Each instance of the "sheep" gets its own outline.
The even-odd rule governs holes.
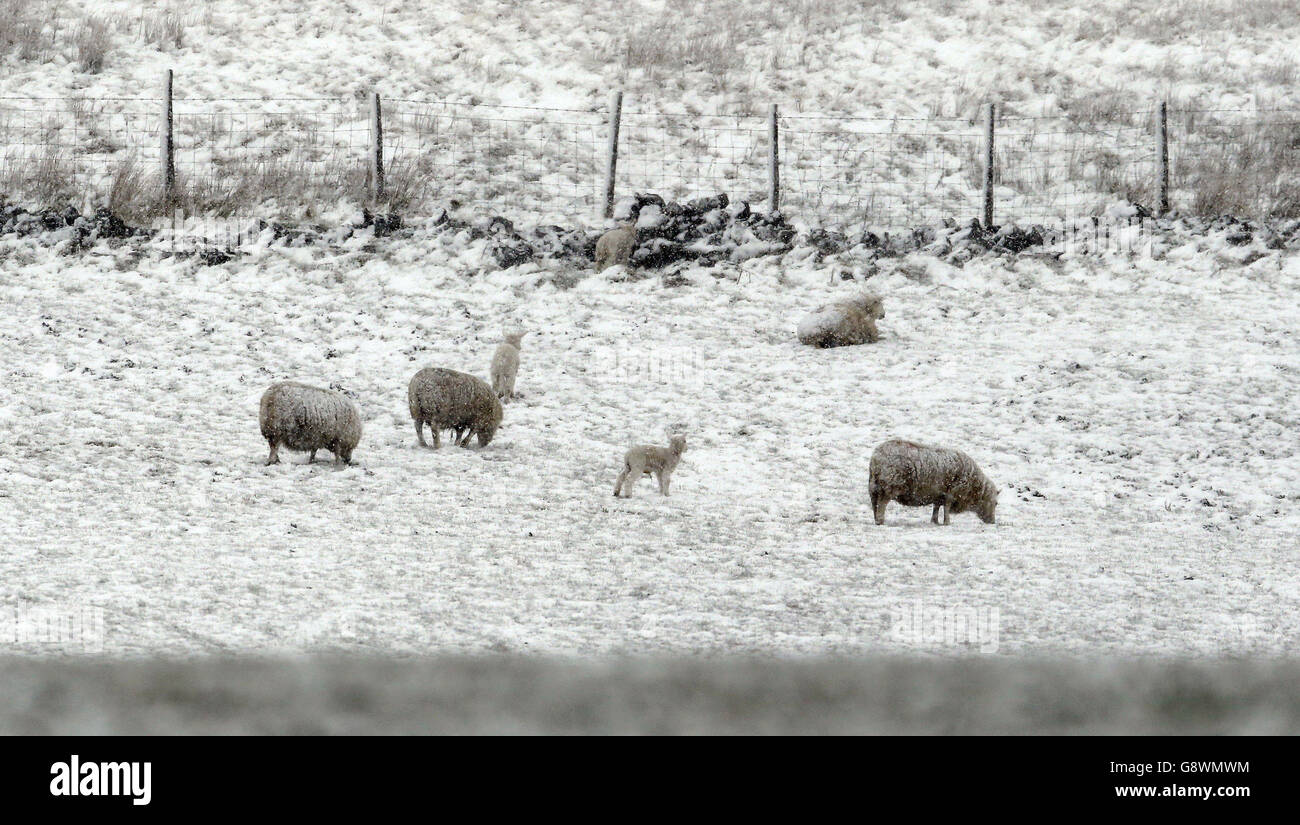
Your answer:
[[[335,455],[335,463],[352,464],[351,456],[361,437],[362,427],[359,410],[353,402],[341,392],[286,381],[272,384],[261,397],[259,412],[261,434],[268,441],[270,452],[266,465],[279,463],[278,451],[280,446],[296,451],[309,451],[309,463],[314,462],[318,449],[327,449]]]
[[[630,498],[633,485],[643,475],[655,475],[658,481],[661,495],[668,496],[670,479],[686,448],[686,440],[683,435],[671,437],[668,448],[645,445],[636,446],[627,451],[624,458],[623,468],[618,477],[614,490],[614,497],[622,496]]]
[[[622,222],[617,228],[609,230],[598,239],[595,251],[595,270],[600,272],[609,267],[617,264],[628,265],[637,242],[635,223],[631,222]]]
[[[472,437],[477,435],[480,447],[485,447],[493,438],[502,421],[502,406],[489,384],[474,376],[445,368],[425,368],[417,372],[411,379],[408,389],[409,411],[414,422],[420,446],[429,446],[424,439],[423,426],[428,424],[432,433],[434,450],[440,447],[440,430],[453,429],[454,443],[467,448]]]
[[[527,332],[520,331],[504,335],[504,342],[497,347],[491,363],[492,388],[499,398],[506,400],[514,398],[514,387],[520,360],[521,339]]]
[[[823,348],[878,342],[880,336],[875,321],[885,316],[882,297],[869,293],[862,294],[822,306],[802,319],[798,326],[797,335],[801,343]]]
[[[870,460],[869,492],[876,524],[883,524],[887,504],[893,499],[906,506],[933,506],[932,523],[938,524],[939,510],[943,508],[943,525],[949,525],[949,515],[974,510],[985,523],[993,524],[998,494],[997,488],[983,473],[969,456],[958,450],[920,445],[909,441],[896,439],[884,442],[875,449]]]

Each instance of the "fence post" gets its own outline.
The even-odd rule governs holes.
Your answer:
[[[609,138],[603,209],[603,217],[607,219],[612,217],[614,204],[615,182],[618,152],[622,100],[623,96],[622,90],[618,90],[612,94],[609,122]]]
[[[1158,111],[1157,137],[1158,179],[1158,200],[1157,215],[1162,216],[1169,212],[1170,208],[1169,197],[1169,166],[1167,102],[1162,100],[1159,104]]]
[[[371,110],[370,114],[372,143],[371,147],[370,168],[371,195],[372,203],[377,204],[383,199],[385,187],[385,173],[383,151],[383,131],[380,96],[376,90],[371,92]]]
[[[773,103],[770,108],[768,129],[770,149],[769,158],[769,213],[776,213],[780,208],[779,138],[779,117],[777,104]]]
[[[174,201],[175,191],[174,143],[173,128],[173,69],[167,69],[165,75],[163,90],[163,107],[161,123],[161,152],[163,195],[165,203],[170,204]]]
[[[983,176],[983,225],[986,230],[991,230],[993,223],[993,198],[995,131],[996,103],[988,102],[986,109],[984,165]]]

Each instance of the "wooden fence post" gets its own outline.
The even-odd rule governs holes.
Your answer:
[[[1169,166],[1167,102],[1162,100],[1159,104],[1158,111],[1157,136],[1158,180],[1158,196],[1157,215],[1163,216],[1170,211],[1169,192]]]
[[[607,219],[612,217],[614,204],[615,184],[621,117],[621,111],[623,94],[621,90],[613,92],[609,120],[609,138],[603,209],[603,217]]]
[[[773,103],[770,108],[768,129],[769,137],[769,214],[776,213],[780,208],[780,181],[779,158],[779,117],[777,104]]]
[[[161,151],[163,195],[165,203],[172,204],[175,198],[174,134],[173,129],[173,69],[167,69],[165,76],[163,90],[163,106],[161,122]]]
[[[993,206],[995,131],[996,103],[989,102],[986,109],[984,166],[983,175],[983,223],[985,230],[991,230],[993,226],[994,211]]]
[[[376,90],[371,92],[371,144],[370,171],[371,195],[372,203],[377,205],[383,199],[385,187],[385,173],[383,151],[383,131],[380,96]]]

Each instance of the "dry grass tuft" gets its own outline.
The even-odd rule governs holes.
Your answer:
[[[75,46],[78,65],[83,72],[97,75],[104,67],[107,55],[112,47],[112,33],[108,22],[99,17],[91,16],[80,22],[73,31],[72,38]]]

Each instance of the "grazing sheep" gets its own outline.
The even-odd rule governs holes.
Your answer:
[[[408,389],[409,410],[414,421],[420,446],[429,446],[424,439],[423,426],[428,423],[433,437],[433,448],[440,448],[440,430],[453,429],[454,442],[463,447],[467,447],[471,438],[477,434],[480,447],[485,447],[493,438],[502,421],[502,406],[496,395],[488,384],[475,376],[443,368],[425,368],[417,372],[410,381]]]
[[[527,333],[519,330],[518,332],[506,334],[504,342],[499,345],[494,354],[491,365],[492,388],[500,399],[507,400],[513,397],[520,357],[521,339]]]
[[[635,224],[631,222],[623,222],[616,228],[605,232],[597,241],[595,252],[595,270],[600,272],[609,267],[617,264],[628,265],[637,242],[637,236]]]
[[[883,443],[874,450],[870,462],[869,491],[875,522],[883,525],[886,505],[893,499],[906,506],[933,506],[932,522],[937,524],[940,507],[944,512],[942,524],[949,525],[949,514],[974,510],[984,523],[993,523],[998,494],[998,490],[969,456],[958,450],[920,445],[909,441],[895,439]]]
[[[668,496],[670,479],[686,448],[686,438],[680,435],[672,437],[668,448],[644,445],[633,447],[625,453],[623,469],[619,476],[614,489],[614,496],[619,497],[621,492],[625,497],[631,497],[631,490],[635,482],[643,475],[656,475],[661,495]]]
[[[295,382],[279,382],[269,387],[261,397],[259,415],[261,433],[271,448],[266,465],[279,463],[278,450],[280,446],[296,451],[310,451],[309,463],[314,462],[317,450],[326,449],[334,453],[336,463],[351,464],[351,455],[358,443],[362,432],[360,414],[355,404],[341,392],[313,387]]]
[[[800,321],[797,332],[799,341],[804,344],[825,348],[876,342],[880,338],[875,321],[884,317],[883,301],[879,296],[869,293],[862,294],[822,306]]]

